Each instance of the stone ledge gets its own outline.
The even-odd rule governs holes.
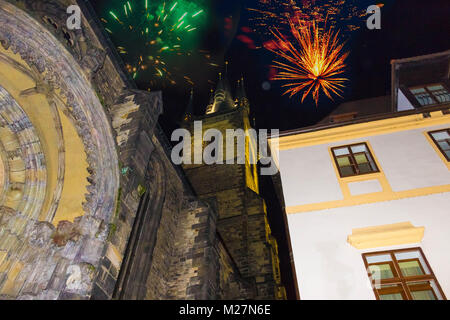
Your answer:
[[[352,229],[352,234],[348,236],[347,241],[349,244],[358,249],[365,249],[405,244],[416,243],[421,242],[424,235],[424,227],[416,227],[411,224],[411,222],[402,222],[393,224]]]

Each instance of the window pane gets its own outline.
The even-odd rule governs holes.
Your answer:
[[[357,153],[366,152],[368,151],[365,145],[363,144],[359,144],[361,145],[356,145],[351,147],[353,153]]]
[[[445,152],[447,159],[450,159],[450,150],[446,151]]]
[[[341,173],[341,174],[343,177],[348,176],[355,174],[355,173],[352,166],[347,166],[343,167],[340,167],[339,169]]]
[[[429,93],[424,90],[426,89],[420,88],[418,89],[411,89],[411,91],[414,95],[419,103],[419,104],[423,106],[433,104],[434,102],[431,97]]]
[[[441,148],[441,149],[445,151],[450,150],[450,144],[446,141],[440,141],[442,142],[438,142],[438,143]]]
[[[359,171],[361,174],[366,173],[368,173],[373,171],[369,163],[365,163],[367,164],[359,164],[358,167]]]
[[[404,276],[415,276],[422,275],[424,274],[421,268],[420,264],[418,260],[415,260],[411,261],[402,261],[398,263],[400,267],[401,271]]]
[[[424,105],[429,105],[434,103],[434,102],[431,97],[432,96],[427,95],[429,96],[427,96],[423,98],[424,100]]]
[[[403,300],[403,298],[401,294],[400,293],[396,293],[394,294],[388,294],[378,295],[380,296],[380,300]]]
[[[450,135],[446,130],[444,131],[435,132],[431,133],[431,134],[436,141],[444,140],[449,139],[450,139]]]
[[[442,296],[438,293],[439,291],[436,287],[434,281],[426,281],[424,282],[408,283],[408,287],[414,300],[431,300],[442,299]]]
[[[426,90],[423,88],[417,88],[413,89],[410,89],[410,91],[414,94],[422,93],[426,93]]]
[[[368,163],[368,160],[365,154],[355,154],[355,159],[357,164],[361,164]]]
[[[333,152],[335,155],[336,156],[346,155],[349,154],[349,151],[347,147],[343,148],[333,149]]]
[[[409,251],[398,252],[394,254],[400,266],[401,271],[404,276],[418,275],[415,273],[420,272],[414,268],[422,267],[422,271],[421,275],[426,274],[431,274],[426,264],[424,259],[421,254],[419,250],[413,250]],[[405,262],[416,261],[417,263],[413,263],[409,264]],[[404,268],[401,268],[403,264]]]
[[[392,261],[391,255],[389,254],[375,254],[371,255],[367,255],[366,258],[368,264],[372,264],[380,262],[391,261]]]
[[[432,93],[435,98],[441,103],[447,102],[450,101],[450,95],[448,91],[441,85],[432,85],[434,86],[429,86],[427,87]]]
[[[427,87],[430,91],[434,91],[444,89],[444,87],[442,85],[438,84],[437,85],[427,86]]]
[[[444,94],[435,94],[436,99],[441,103],[449,102],[450,100],[450,94],[446,93]]]
[[[349,166],[351,165],[350,158],[351,157],[341,157],[337,158],[337,160],[339,167]]]
[[[431,290],[428,290],[424,291],[411,291],[411,294],[414,300],[436,300],[436,299],[432,291]]]
[[[381,285],[381,289],[377,290],[380,300],[402,300],[406,299],[404,293],[402,285],[398,284],[395,284],[391,285]]]
[[[383,264],[369,265],[369,271],[372,276],[372,279],[389,279],[394,278],[394,275],[392,271],[390,263],[387,263]]]

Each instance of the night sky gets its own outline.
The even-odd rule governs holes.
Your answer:
[[[333,102],[321,93],[318,108],[309,96],[302,105],[300,94],[291,98],[281,95],[284,91],[279,81],[269,81],[270,65],[276,56],[264,48],[253,49],[241,41],[240,35],[247,36],[260,44],[262,37],[256,32],[247,33],[247,27],[253,28],[252,15],[246,8],[256,8],[258,0],[225,0],[207,1],[200,1],[208,13],[206,22],[199,34],[198,48],[206,50],[211,54],[211,61],[222,66],[225,60],[229,61],[228,77],[233,87],[241,75],[245,77],[247,93],[259,128],[287,130],[315,124],[342,102],[386,95],[390,93],[390,60],[428,54],[450,49],[450,0],[386,0],[382,1],[364,0],[355,1],[362,10],[372,4],[383,2],[381,30],[370,30],[365,27],[365,17],[360,20],[361,28],[342,37],[350,54],[346,61],[347,65],[345,76],[351,81],[346,82],[343,98],[335,97]],[[174,62],[180,74],[188,74],[195,82],[195,111],[198,116],[203,113],[208,101],[210,90],[223,68],[208,66],[204,60],[194,56],[186,60],[176,57]],[[175,128],[186,106],[191,85],[181,81],[175,85],[163,87],[164,112],[160,122],[168,132]],[[125,1],[109,0],[94,0],[93,3],[100,17],[108,16],[108,10],[121,6]],[[146,78],[136,80],[139,87],[146,88]],[[152,89],[156,90],[161,88],[153,85]]]

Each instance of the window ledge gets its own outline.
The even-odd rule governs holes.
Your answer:
[[[424,227],[416,227],[411,224],[411,222],[403,222],[401,223],[362,228],[352,229],[352,234],[348,236],[347,240],[349,244],[358,249],[365,249],[397,245],[415,243],[421,242],[424,235]]]

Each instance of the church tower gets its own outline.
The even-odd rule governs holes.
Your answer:
[[[253,160],[258,157],[256,136],[246,136],[245,141],[245,159],[238,160],[237,152],[238,138],[233,138],[234,148],[234,159],[228,159],[225,151],[227,142],[226,133],[227,129],[241,130],[245,132],[252,129],[251,122],[249,118],[250,104],[246,94],[243,76],[237,83],[234,99],[231,90],[227,75],[220,74],[215,91],[211,91],[211,96],[205,114],[200,116],[194,116],[189,108],[183,118],[183,127],[189,130],[194,138],[194,121],[201,121],[202,127],[202,136],[209,129],[215,129],[221,131],[223,138],[223,164],[188,164],[182,165],[188,178],[199,198],[209,203],[218,212],[217,232],[223,240],[242,277],[252,284],[253,292],[248,299],[286,299],[285,290],[281,283],[278,254],[277,243],[272,235],[268,221],[266,205],[264,200],[260,195],[259,175],[258,165]],[[202,141],[202,151],[212,142]],[[190,149],[194,152],[194,141]]]

